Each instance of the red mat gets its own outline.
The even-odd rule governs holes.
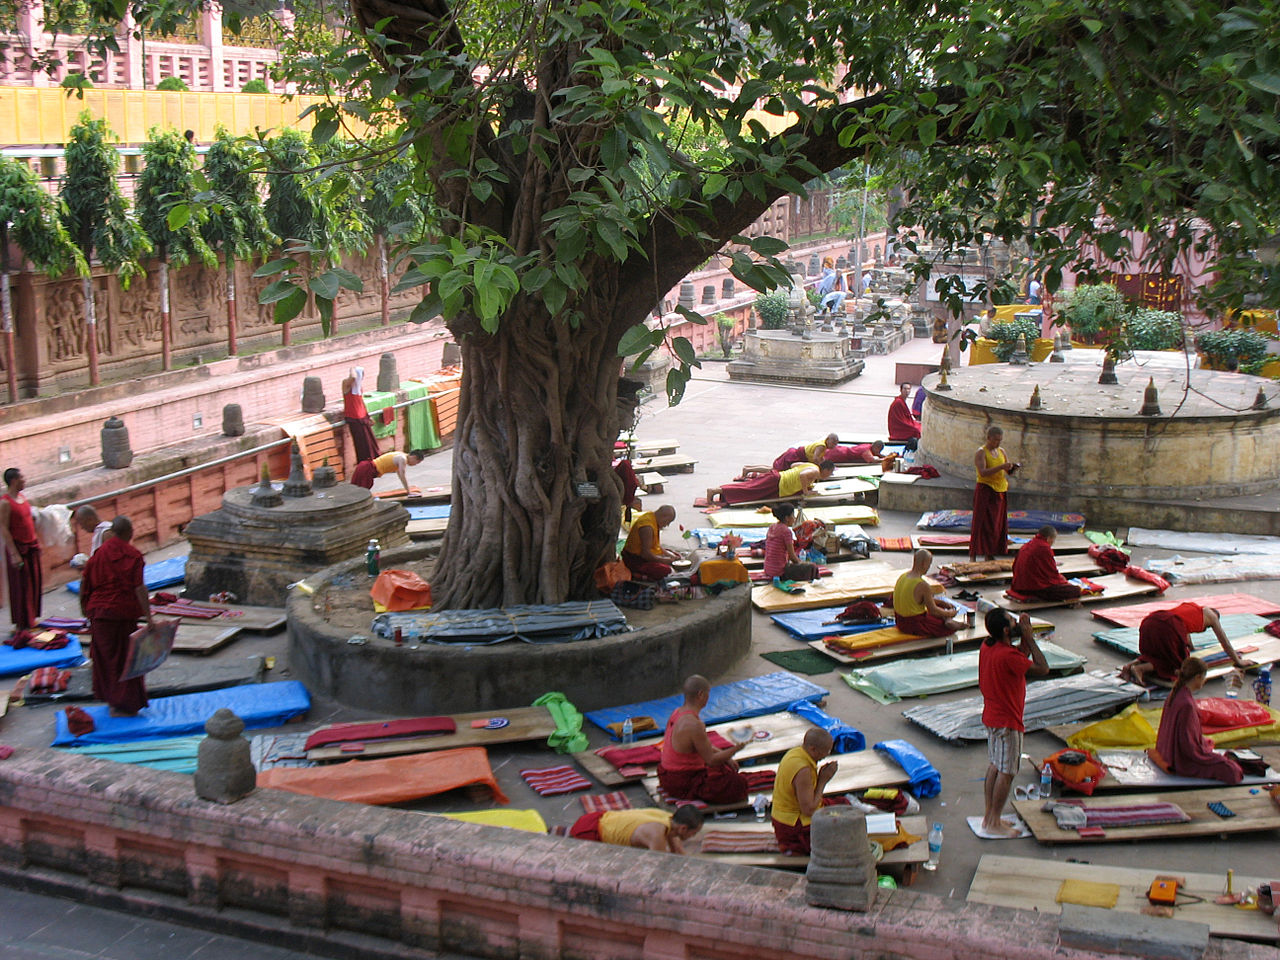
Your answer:
[[[1114,608],[1091,610],[1094,617],[1104,621],[1127,627],[1139,627],[1143,619],[1151,613],[1161,610],[1168,610],[1188,601],[1216,609],[1222,614],[1251,614],[1262,616],[1280,614],[1280,603],[1245,594],[1231,594],[1167,599]]]

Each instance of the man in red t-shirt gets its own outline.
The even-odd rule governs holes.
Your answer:
[[[1248,664],[1235,651],[1224,631],[1217,610],[1191,602],[1185,602],[1170,609],[1155,611],[1144,618],[1139,627],[1139,658],[1123,666],[1120,673],[1121,678],[1140,685],[1155,684],[1166,687],[1171,687],[1184,659],[1192,654],[1193,646],[1190,635],[1211,629],[1235,666],[1243,670]]]
[[[1020,761],[1024,730],[1023,715],[1025,704],[1026,676],[1042,676],[1048,673],[1047,661],[1035,641],[1029,616],[1024,612],[1016,622],[1021,641],[1016,647],[1011,639],[1015,621],[1010,613],[999,607],[986,612],[985,623],[988,633],[979,655],[979,687],[984,700],[982,721],[987,730],[989,763],[984,784],[985,807],[981,834],[994,838],[1019,836],[1019,829],[1001,818]]]

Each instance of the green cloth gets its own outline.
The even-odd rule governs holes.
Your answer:
[[[533,702],[532,706],[546,706],[552,715],[558,729],[547,740],[547,745],[559,753],[576,753],[588,749],[589,743],[588,738],[582,732],[583,716],[571,702],[561,692],[549,692],[539,697]]]
[[[1096,545],[1110,546],[1118,548],[1124,547],[1123,541],[1112,532],[1086,531],[1084,536]]]
[[[390,423],[383,424],[380,411],[396,403],[396,394],[392,392],[372,392],[364,394],[364,402],[372,423],[374,436],[379,439],[394,435],[396,423],[393,417]]]
[[[429,386],[424,383],[410,381],[401,383],[401,389],[405,394],[405,399],[410,401],[419,400],[405,408],[407,417],[408,450],[433,450],[443,446],[435,424],[429,397]]]
[[[117,762],[134,764],[165,771],[192,774],[196,771],[198,747],[205,737],[198,736],[148,741],[85,745],[63,748],[66,752],[112,760]]]
[[[879,703],[886,705],[898,702],[900,698],[886,691],[874,682],[868,679],[861,673],[857,671],[851,671],[850,673],[841,675],[846,684],[853,689],[862,693]]]
[[[780,651],[759,654],[765,659],[789,671],[807,675],[825,674],[834,670],[837,663],[830,658],[809,648]]]

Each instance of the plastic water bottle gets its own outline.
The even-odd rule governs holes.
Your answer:
[[[925,870],[933,871],[937,869],[940,858],[940,853],[943,841],[943,825],[939,822],[934,822],[927,837],[929,855],[927,862],[923,866]]]
[[[1260,670],[1258,677],[1254,682],[1254,692],[1255,700],[1260,704],[1269,705],[1271,697],[1272,686],[1271,671],[1270,665],[1264,665]]]
[[[374,577],[378,576],[380,569],[380,545],[378,539],[371,539],[367,546],[365,561],[366,561],[366,569],[369,576]]]
[[[629,715],[625,719],[622,726],[622,743],[628,745],[634,743],[634,731],[632,719]]]
[[[1226,687],[1225,696],[1229,699],[1238,699],[1244,683],[1244,677],[1242,672],[1238,669],[1233,669],[1226,675]]]
[[[755,814],[757,822],[764,823],[766,816],[768,802],[764,794],[757,794],[753,799],[752,804]]]
[[[1040,798],[1045,799],[1051,797],[1053,779],[1051,766],[1047,761],[1043,766],[1041,771],[1039,793]]]

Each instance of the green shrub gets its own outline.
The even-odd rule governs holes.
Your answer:
[[[189,92],[189,86],[179,77],[168,76],[161,79],[156,86],[156,90],[161,91]]]
[[[809,304],[815,308],[819,308],[821,305],[822,298],[815,287],[805,287],[805,294]]]
[[[253,79],[243,85],[241,92],[246,93],[259,93],[264,94],[269,92],[265,81],[261,79]]]
[[[1230,370],[1248,366],[1259,367],[1267,354],[1268,338],[1257,331],[1244,329],[1229,329],[1208,332],[1197,336],[1197,348],[1215,368]]]
[[[1065,321],[1070,327],[1073,335],[1080,338],[1094,337],[1098,335],[1118,332],[1129,309],[1122,294],[1111,284],[1078,286],[1072,291],[1061,311]]]
[[[768,330],[783,329],[786,324],[788,305],[788,289],[780,287],[767,293],[761,294],[756,298],[755,308],[760,320],[762,328]]]
[[[1039,321],[1029,318],[993,324],[987,334],[987,338],[997,342],[994,351],[997,358],[1002,362],[1007,362],[1016,349],[1016,342],[1025,335],[1028,353],[1041,332]]]
[[[1180,348],[1185,340],[1182,316],[1176,311],[1163,311],[1147,308],[1138,308],[1128,317],[1129,343],[1131,348],[1139,350],[1167,350]]]

